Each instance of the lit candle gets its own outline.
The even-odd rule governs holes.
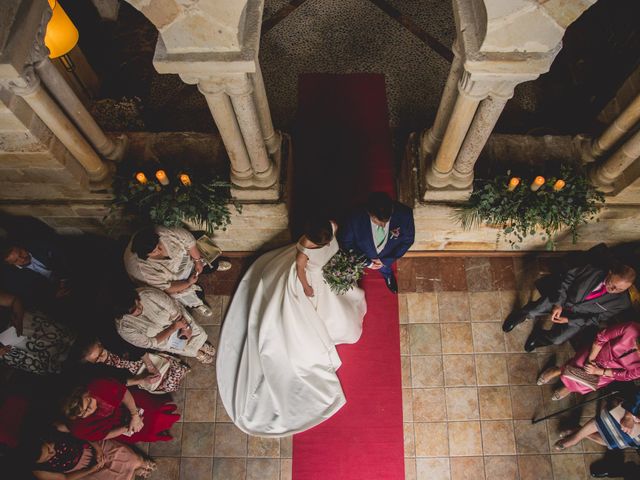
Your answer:
[[[158,170],[155,175],[158,181],[164,186],[169,185],[169,180],[164,170]]]
[[[135,176],[136,180],[141,184],[145,184],[148,182],[147,178],[143,172],[137,172]]]
[[[557,191],[555,192],[562,190],[565,186],[566,184],[564,180],[560,179],[558,179],[553,186],[554,191]]]
[[[508,187],[508,191],[514,191],[517,186],[518,186],[520,182],[520,178],[516,177],[512,177],[509,182]]]
[[[179,178],[181,182],[184,186],[191,186],[191,180],[188,174],[181,174],[179,177]]]
[[[541,176],[537,176],[534,180],[531,185],[531,191],[537,191],[545,182],[545,178]]]

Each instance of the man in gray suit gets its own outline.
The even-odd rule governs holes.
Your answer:
[[[568,270],[562,278],[558,289],[553,295],[543,296],[539,300],[529,303],[522,308],[511,313],[503,324],[503,330],[508,333],[517,325],[528,319],[534,319],[538,316],[548,315],[553,323],[552,330],[535,330],[525,344],[525,349],[528,353],[541,346],[564,343],[584,328],[592,325],[597,326],[615,316],[631,306],[628,290],[634,282],[636,275],[635,270],[627,265],[616,264],[611,270],[607,271],[588,265]]]

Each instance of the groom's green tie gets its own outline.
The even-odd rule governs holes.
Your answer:
[[[375,241],[376,249],[380,248],[380,247],[383,243],[385,241],[386,235],[384,227],[382,227],[378,225],[376,225],[375,236]]]

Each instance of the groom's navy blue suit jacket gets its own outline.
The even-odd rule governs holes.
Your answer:
[[[370,216],[364,208],[360,209],[351,216],[347,222],[338,232],[340,243],[344,250],[353,250],[363,254],[370,260],[378,258],[388,268],[399,258],[403,256],[413,243],[415,236],[415,229],[412,211],[409,207],[394,201],[394,208],[390,220],[388,241],[382,251],[377,254],[373,238]]]

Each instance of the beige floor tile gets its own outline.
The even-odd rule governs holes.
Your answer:
[[[411,359],[412,357],[404,355],[406,356],[401,356],[401,383],[403,388],[410,388],[412,385]]]
[[[252,436],[248,436],[248,457],[280,458],[280,443],[278,438],[268,438]]]
[[[415,453],[417,457],[449,456],[449,444],[447,423],[443,422],[435,422],[433,423],[414,423],[415,441]]]
[[[495,420],[491,421],[481,421],[483,447],[485,455],[510,455],[516,453],[513,423],[511,420]]]
[[[200,389],[187,389],[186,392],[184,416],[184,422],[214,422],[215,419],[217,389],[208,389],[204,390]]]
[[[520,475],[520,480],[554,480],[550,455],[522,455],[517,457],[518,459],[518,467]],[[560,478],[559,478],[555,480],[565,480]]]
[[[280,464],[280,480],[292,480],[292,459],[281,459]]]
[[[549,447],[548,435],[545,421],[533,425],[529,420],[515,420],[514,426],[516,445],[516,450],[518,454],[530,454],[532,453],[545,454],[550,452]]]
[[[441,324],[442,334],[442,349],[443,353],[452,353],[461,354],[474,352],[474,348],[472,332],[470,323],[448,323],[446,324]]]
[[[482,455],[482,442],[480,422],[476,421],[466,421],[464,422],[449,422],[448,426],[449,440],[449,448],[451,456],[463,456]]]
[[[476,385],[476,373],[475,360],[473,355],[468,354],[466,355],[444,355],[443,358],[444,378],[446,386],[471,386]]]
[[[410,368],[412,385],[405,385],[403,382],[403,386],[412,386],[416,388],[444,386],[443,368],[443,360],[441,355],[433,355],[429,356],[413,356],[410,358],[411,364]],[[404,373],[404,365],[403,370]]]
[[[471,317],[471,322],[499,322],[503,321],[500,306],[500,301],[495,292],[469,292],[469,298]]]
[[[479,419],[479,415],[478,392],[476,387],[456,387],[454,388],[445,388],[445,392],[447,408],[447,417],[449,421],[475,420]]]
[[[246,478],[246,458],[214,458],[213,463],[213,480],[228,480],[232,479],[243,480]]]
[[[417,480],[451,480],[450,471],[450,462],[449,458],[416,458],[416,476]]]
[[[496,322],[492,322],[490,323],[472,323],[473,344],[476,353],[493,353],[504,352],[505,350],[504,334],[501,327],[501,324]]]
[[[502,290],[498,292],[497,291],[500,304],[502,320],[506,319],[506,318],[513,310],[522,306],[518,300],[519,296],[517,291],[512,290]]]
[[[233,424],[221,423],[217,423],[215,430],[215,438],[214,457],[245,457],[247,454],[247,435],[241,431]]]
[[[487,420],[512,419],[512,410],[509,386],[489,386],[487,387],[479,387],[478,391],[480,410],[480,419]]]
[[[505,354],[477,354],[475,357],[478,385],[508,385],[508,375],[507,358]]]
[[[442,350],[440,327],[438,324],[409,324],[410,349],[411,355],[439,354]]]
[[[520,353],[525,353],[524,349],[524,345],[533,327],[533,322],[529,321],[526,321],[515,327],[511,332],[504,334],[505,343],[507,352]]]
[[[557,401],[551,400],[553,393],[560,384],[548,384],[542,386],[543,406],[547,415],[554,413],[569,407],[575,404],[575,395],[571,394],[561,400]]]
[[[150,475],[150,480],[179,480],[180,476],[180,467],[181,459],[174,457],[153,457],[157,465],[157,469]]]
[[[186,388],[205,389],[216,388],[216,376],[215,363],[206,365],[194,360],[190,360],[191,370],[186,377]]]
[[[515,456],[488,456],[484,457],[485,469],[485,475],[487,480],[519,480],[517,457]]]
[[[415,447],[414,424],[409,422],[403,424],[404,440],[404,457],[415,457]]]
[[[521,353],[517,354],[509,354],[507,360],[509,375],[509,383],[512,385],[536,385],[539,371],[537,357],[528,353]]]
[[[584,458],[582,454],[562,454],[558,455],[552,455],[551,459],[554,476],[556,479],[569,480],[581,480],[588,478]]]
[[[453,457],[450,459],[451,471],[451,480],[484,480],[485,476],[484,461],[483,457]]]
[[[411,293],[407,294],[407,302],[409,323],[439,323],[437,296],[432,292],[426,292],[424,293]]]
[[[247,458],[247,471],[246,480],[279,480],[280,476],[280,459]]]
[[[212,468],[213,458],[188,458],[184,457],[181,459],[180,470],[180,480],[207,479],[212,478]]]
[[[281,437],[280,440],[280,452],[281,458],[292,458],[292,438],[293,437],[290,436],[286,437]]]
[[[149,445],[149,454],[153,457],[170,457],[174,456],[178,457],[181,455],[182,445],[182,437],[183,423],[175,423],[172,427],[170,431],[173,437],[172,441],[154,442]]]
[[[417,480],[416,463],[416,462],[415,458],[405,458],[405,475],[404,480]]]
[[[413,418],[415,422],[443,421],[446,420],[446,406],[444,394],[444,388],[429,388],[427,389],[413,389]]]
[[[407,294],[398,294],[399,321],[400,324],[405,324],[409,323],[408,309],[407,300]]]
[[[400,341],[400,351],[401,355],[409,355],[410,353],[409,329],[408,325],[403,324],[399,325]]]
[[[182,449],[181,453],[183,457],[211,457],[213,453],[214,439],[214,423],[195,423],[183,422],[182,443]]]
[[[206,317],[200,316],[197,321],[202,325],[219,325],[222,323],[223,309],[223,300],[222,296],[216,295],[206,295],[205,299],[210,308],[212,312],[212,316]]]
[[[180,389],[176,391],[171,393],[171,399],[173,403],[177,405],[177,413],[181,413],[181,417],[177,422],[182,422],[184,418],[183,413],[185,410],[185,404],[186,390],[184,382]],[[194,364],[195,360],[191,360],[190,364]]]
[[[541,387],[533,386],[510,386],[511,393],[512,407],[514,419],[525,420],[530,420],[534,418],[538,418],[544,416],[544,408]]]
[[[413,421],[413,406],[412,389],[406,388],[402,389],[403,413],[403,421],[408,422]]]
[[[440,323],[459,322],[470,322],[469,299],[467,292],[441,292],[437,294]]]

